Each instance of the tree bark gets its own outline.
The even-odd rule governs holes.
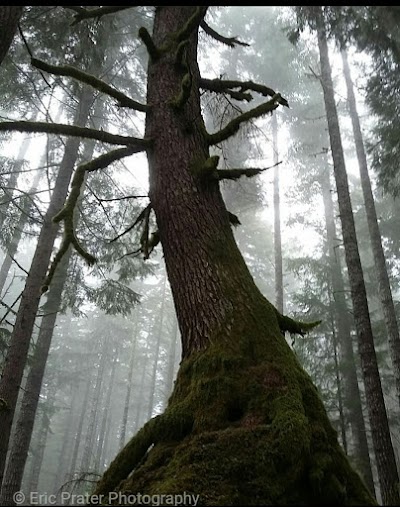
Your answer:
[[[20,490],[25,466],[27,458],[36,414],[39,401],[41,388],[57,315],[60,308],[63,288],[66,280],[70,255],[70,250],[63,258],[55,275],[46,303],[43,307],[45,315],[42,319],[31,368],[29,372],[16,423],[15,434],[10,446],[9,458],[3,480],[0,497],[0,505],[15,505],[14,493]]]
[[[348,96],[348,103],[352,125],[357,157],[360,173],[360,177],[363,194],[367,220],[378,284],[378,293],[382,308],[388,336],[389,347],[399,406],[400,406],[400,337],[387,269],[378,222],[368,169],[366,156],[359,118],[357,111],[353,85],[346,51],[341,51],[342,56],[344,75],[346,83]]]
[[[23,6],[0,6],[0,24],[1,28],[0,35],[0,66],[8,52],[10,46],[12,42],[20,19],[23,11]]]
[[[156,218],[183,343],[183,358],[174,390],[164,413],[148,422],[117,456],[99,483],[96,492],[100,494],[118,490],[122,492],[161,493],[183,491],[198,494],[203,505],[283,504],[374,503],[358,475],[351,468],[340,446],[315,388],[282,335],[278,313],[257,288],[235,242],[217,179],[207,177],[207,168],[216,159],[209,159],[209,143],[219,139],[206,136],[200,105],[196,22],[206,12],[203,6],[165,6],[156,8],[152,41],[142,32],[151,56],[148,71],[147,103],[152,107],[146,118],[146,136],[154,141],[148,152],[151,202]]]
[[[381,493],[384,504],[397,505],[400,501],[400,496],[398,488],[399,480],[391,438],[378,368],[370,319],[365,286],[359,252],[349,190],[334,94],[322,9],[319,7],[318,34],[318,42],[320,57],[322,82],[334,167],[334,171],[338,195],[338,201],[345,251],[345,255],[350,284],[361,365],[363,375],[373,443],[377,464]]]
[[[334,209],[331,191],[329,173],[325,169],[320,176],[320,181],[323,199],[326,228],[326,237],[333,295],[335,303],[336,314],[335,318],[341,355],[340,367],[344,382],[344,399],[354,441],[356,465],[370,490],[373,495],[375,490],[367,439],[365,423],[362,409],[362,405],[351,333],[351,327],[349,311],[345,296],[345,286],[343,278],[340,253],[337,248],[339,244],[337,237],[334,215]],[[326,160],[326,169],[328,165]]]
[[[0,397],[5,408],[0,413],[0,430],[2,437],[0,444],[0,482],[2,482],[11,427],[15,411],[15,407],[28,353],[31,336],[41,295],[41,288],[45,278],[54,243],[58,230],[58,225],[51,220],[64,204],[74,166],[77,159],[80,138],[71,138],[67,140],[64,156],[62,160],[48,209],[45,217],[22,296],[10,342],[2,377],[0,383]],[[93,93],[86,88],[82,92],[77,112],[75,118],[75,125],[82,126],[86,124],[93,98]]]

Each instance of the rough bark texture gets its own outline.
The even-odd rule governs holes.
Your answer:
[[[384,504],[396,505],[400,503],[400,496],[398,487],[399,481],[383,395],[377,363],[363,274],[359,253],[353,214],[342,146],[329,59],[327,41],[321,8],[318,26],[318,43],[319,47],[323,90],[334,166],[334,171],[338,196],[338,200],[345,252],[346,261],[350,284],[361,365],[363,375],[374,450],[376,458],[382,499]]]
[[[63,288],[66,280],[70,254],[69,252],[63,258],[53,282],[47,301],[43,308],[45,315],[42,319],[31,368],[28,375],[22,400],[18,415],[14,437],[11,444],[9,456],[1,490],[0,505],[15,505],[13,497],[14,493],[20,490],[25,465],[27,458],[39,400],[42,383],[58,311],[60,307]]]
[[[387,269],[377,217],[374,199],[369,176],[367,163],[359,118],[357,111],[352,80],[346,52],[342,50],[342,57],[348,96],[348,103],[352,124],[361,182],[369,232],[376,271],[376,275],[378,283],[378,292],[384,316],[385,323],[387,331],[389,347],[399,406],[400,406],[400,337]]]
[[[228,215],[216,179],[209,180],[201,171],[209,157],[207,140],[201,115],[198,87],[199,72],[196,61],[197,30],[193,31],[185,47],[190,73],[184,65],[176,65],[175,54],[190,16],[197,12],[195,6],[168,6],[156,8],[153,39],[157,48],[169,41],[169,50],[159,55],[155,51],[148,70],[148,103],[153,106],[147,117],[146,136],[153,138],[155,146],[148,152],[150,171],[150,197],[156,216],[183,343],[183,358],[174,390],[164,414],[150,420],[117,456],[99,483],[96,492],[100,494],[118,490],[124,493],[171,494],[186,492],[200,495],[199,503],[203,505],[370,504],[374,503],[358,475],[351,468],[338,442],[316,389],[282,336],[275,309],[259,292],[237,247],[230,227]],[[180,95],[189,74],[192,82],[186,102],[178,107],[171,100]]]
[[[63,159],[61,163],[49,206],[44,219],[43,224],[21,299],[0,383],[0,398],[2,402],[2,408],[0,412],[0,432],[2,436],[0,443],[0,482],[2,482],[11,427],[14,415],[19,390],[28,353],[31,336],[41,295],[41,288],[45,278],[58,228],[52,219],[64,204],[67,194],[70,180],[79,151],[80,138],[71,138],[67,141]],[[93,95],[91,91],[84,90],[82,94],[75,120],[75,125],[84,126],[88,117]]]
[[[338,245],[334,215],[334,210],[330,184],[329,172],[325,170],[321,176],[321,185],[324,207],[329,264],[331,275],[331,279],[336,312],[336,323],[341,356],[340,365],[344,383],[344,398],[347,415],[351,428],[354,444],[356,465],[371,492],[375,491],[364,418],[362,410],[362,406],[351,333],[351,327],[349,309],[346,302],[345,291],[340,254],[337,249]]]
[[[10,46],[12,42],[20,19],[23,11],[23,6],[0,6],[0,65],[7,54]]]

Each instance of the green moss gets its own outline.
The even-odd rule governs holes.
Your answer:
[[[191,165],[190,169],[195,178],[202,181],[206,181],[212,179],[216,179],[214,177],[219,160],[219,156],[212,156],[204,160],[194,160]]]
[[[239,311],[227,316],[227,325],[220,327],[211,341],[209,347],[183,360],[166,411],[150,429],[151,437],[139,436],[142,461],[138,462],[137,444],[123,450],[124,456],[117,457],[112,467],[119,469],[118,478],[125,477],[116,489],[122,492],[154,494],[175,494],[182,491],[200,496],[199,505],[375,505],[359,477],[351,468],[338,443],[336,433],[330,424],[317,391],[280,333],[277,315],[273,306],[264,300],[258,305],[254,305],[252,318],[245,321]],[[148,452],[143,442],[155,444]],[[130,452],[132,456],[128,467]]]

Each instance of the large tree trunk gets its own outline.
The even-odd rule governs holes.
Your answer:
[[[66,280],[70,255],[70,250],[63,258],[55,276],[46,303],[43,307],[45,315],[42,319],[31,368],[28,375],[22,400],[18,415],[14,437],[11,443],[9,457],[0,495],[0,505],[15,505],[13,497],[15,492],[20,491],[22,479],[27,458],[36,414],[46,365],[58,311],[60,307],[63,288]]]
[[[0,28],[1,26],[0,35],[0,65],[7,54],[10,46],[12,42],[20,19],[23,11],[23,6],[0,6]]]
[[[64,204],[67,194],[70,180],[78,154],[80,138],[71,138],[67,140],[63,159],[61,163],[48,209],[45,216],[30,269],[22,295],[12,335],[0,384],[0,397],[2,401],[3,408],[0,413],[0,432],[2,436],[0,443],[0,482],[2,482],[10,433],[20,386],[27,358],[31,336],[41,295],[41,288],[45,278],[58,228],[58,224],[54,223],[52,219]],[[82,92],[74,124],[83,127],[86,123],[93,98],[93,92],[85,88]]]
[[[371,185],[359,118],[357,111],[352,80],[346,51],[342,51],[343,66],[347,89],[349,110],[352,123],[355,144],[359,168],[368,226],[376,271],[379,297],[383,311],[385,323],[388,335],[389,348],[391,357],[399,406],[400,406],[400,339],[395,310],[392,295],[382,243]]]
[[[323,199],[326,228],[326,237],[333,295],[335,302],[336,316],[335,316],[341,355],[341,371],[344,381],[344,399],[354,441],[356,465],[370,490],[374,494],[375,489],[371,466],[364,418],[362,410],[362,405],[352,341],[349,309],[345,297],[345,286],[343,278],[340,254],[337,249],[338,245],[334,215],[334,209],[331,191],[329,172],[325,169],[320,176],[320,180]]]
[[[322,11],[319,7],[318,34],[318,43],[320,54],[321,72],[323,89],[333,160],[344,246],[350,284],[361,365],[363,375],[374,450],[376,456],[381,493],[384,504],[396,505],[400,503],[400,496],[398,488],[399,481],[379,374],[370,319],[363,273],[360,259],[343,151],[330,67],[327,42]]]
[[[316,389],[282,336],[276,310],[259,292],[237,247],[217,181],[202,174],[202,168],[209,158],[209,145],[201,115],[197,63],[197,30],[193,31],[185,45],[186,63],[176,66],[177,34],[188,25],[188,18],[198,11],[195,6],[168,6],[156,8],[153,34],[154,44],[159,47],[166,44],[168,49],[149,63],[147,102],[152,105],[146,124],[146,136],[152,138],[154,143],[149,153],[151,203],[155,212],[183,343],[183,359],[173,393],[165,413],[149,421],[118,455],[98,485],[97,493],[113,491],[166,494],[185,491],[199,496],[202,505],[288,504],[373,504],[372,499],[358,476],[351,468],[338,442]],[[192,82],[187,104],[175,109],[171,101],[181,93],[182,79],[187,86],[188,65]]]

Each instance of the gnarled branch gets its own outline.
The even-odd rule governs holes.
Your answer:
[[[250,178],[255,176],[282,163],[282,160],[273,165],[268,167],[262,168],[242,168],[226,169],[218,170],[214,173],[219,180],[227,179],[232,180],[236,180],[243,176]]]
[[[204,31],[207,35],[211,36],[214,39],[230,47],[235,47],[235,45],[249,46],[249,44],[241,41],[236,38],[238,37],[231,37],[229,38],[221,35],[213,29],[203,20],[200,24],[200,26]]]
[[[78,23],[83,20],[95,18],[100,19],[102,16],[114,13],[134,7],[132,6],[105,6],[94,9],[86,9],[82,7],[76,6],[61,6],[66,9],[72,10],[77,13],[74,16],[74,20],[72,26]]]
[[[118,101],[118,104],[122,107],[127,107],[139,111],[144,112],[148,111],[149,107],[134,100],[100,79],[92,75],[69,65],[60,66],[52,65],[37,59],[33,58],[31,60],[32,65],[38,69],[54,75],[71,77],[91,86],[95,89],[110,96]]]
[[[267,96],[274,97],[279,95],[279,103],[284,106],[289,107],[287,100],[283,98],[272,89],[264,85],[258,84],[251,81],[225,80],[219,79],[211,79],[201,78],[199,84],[201,88],[218,93],[229,93],[233,98],[237,98],[239,100],[250,100],[251,95],[244,92],[249,90],[260,94],[263,96]],[[233,91],[235,88],[239,88],[238,92]],[[234,92],[237,96],[233,95]]]
[[[256,118],[271,112],[279,106],[281,98],[280,94],[275,94],[272,99],[240,115],[232,120],[221,130],[213,134],[206,133],[209,146],[210,145],[215,145],[227,139],[237,133],[241,124],[250,120],[251,119]]]

